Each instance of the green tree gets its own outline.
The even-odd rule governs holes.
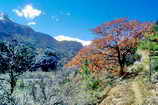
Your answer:
[[[146,34],[142,40],[140,41],[139,45],[139,49],[147,50],[152,51],[158,51],[158,25],[155,25],[153,28],[153,33],[151,34]]]
[[[150,61],[149,65],[150,69],[149,70],[149,81],[151,81],[151,78],[153,70],[157,71],[158,67],[157,63],[158,59],[158,27],[157,22],[153,27],[153,33],[150,33],[149,35],[149,33],[144,36],[144,37],[140,42],[138,48],[142,50],[146,50],[149,51],[149,61]]]

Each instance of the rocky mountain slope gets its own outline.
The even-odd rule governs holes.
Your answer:
[[[54,52],[55,52],[62,57],[67,57],[67,59],[70,59],[83,47],[81,43],[72,41],[58,41],[52,37],[50,35],[39,32],[34,31],[32,28],[26,25],[22,25],[14,22],[10,19],[9,20],[8,16],[3,13],[0,13],[0,40],[5,40],[9,41],[15,39],[21,42],[26,42],[24,43],[30,44],[36,48],[49,49],[50,49]]]

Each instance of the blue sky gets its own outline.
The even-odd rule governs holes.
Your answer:
[[[158,0],[0,0],[0,11],[4,12],[9,15],[10,18],[21,24],[27,24],[29,23],[31,27],[37,31],[47,33],[53,36],[63,35],[65,36],[74,37],[78,38],[82,40],[90,40],[96,37],[91,33],[90,29],[94,28],[104,22],[111,21],[111,20],[123,17],[127,17],[130,19],[137,19],[143,21],[153,21],[158,19]],[[32,9],[35,14],[35,16],[30,14],[29,11],[27,14],[23,13],[28,11],[22,11],[26,9],[28,5],[31,6]]]

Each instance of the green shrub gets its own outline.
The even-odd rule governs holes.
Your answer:
[[[81,66],[81,70],[79,72],[81,76],[86,83],[87,88],[94,90],[99,88],[100,87],[100,83],[101,81],[95,78],[90,71],[87,65],[88,64],[90,63],[87,59],[84,64]]]
[[[158,42],[157,44],[158,40],[158,32],[157,34],[158,30],[158,25],[155,25],[153,28],[153,30],[157,33],[153,35],[148,35],[144,37],[145,38],[141,40],[138,47],[140,49],[154,51],[158,51]]]

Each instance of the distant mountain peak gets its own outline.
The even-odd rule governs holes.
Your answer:
[[[0,21],[10,21],[10,20],[6,14],[2,12],[0,12]]]
[[[77,42],[69,41],[58,41],[54,39],[54,38],[47,34],[41,33],[34,30],[30,27],[28,26],[19,24],[11,20],[7,15],[2,12],[0,12],[0,41],[10,41],[14,40],[14,39],[18,41],[26,44],[27,45],[32,46],[37,49],[37,52],[39,49],[39,54],[42,54],[43,51],[45,51],[45,49],[49,49],[57,54],[60,58],[60,63],[59,65],[61,66],[67,63],[68,60],[72,59],[82,47],[83,47],[81,43]],[[41,49],[43,50],[40,50]]]

